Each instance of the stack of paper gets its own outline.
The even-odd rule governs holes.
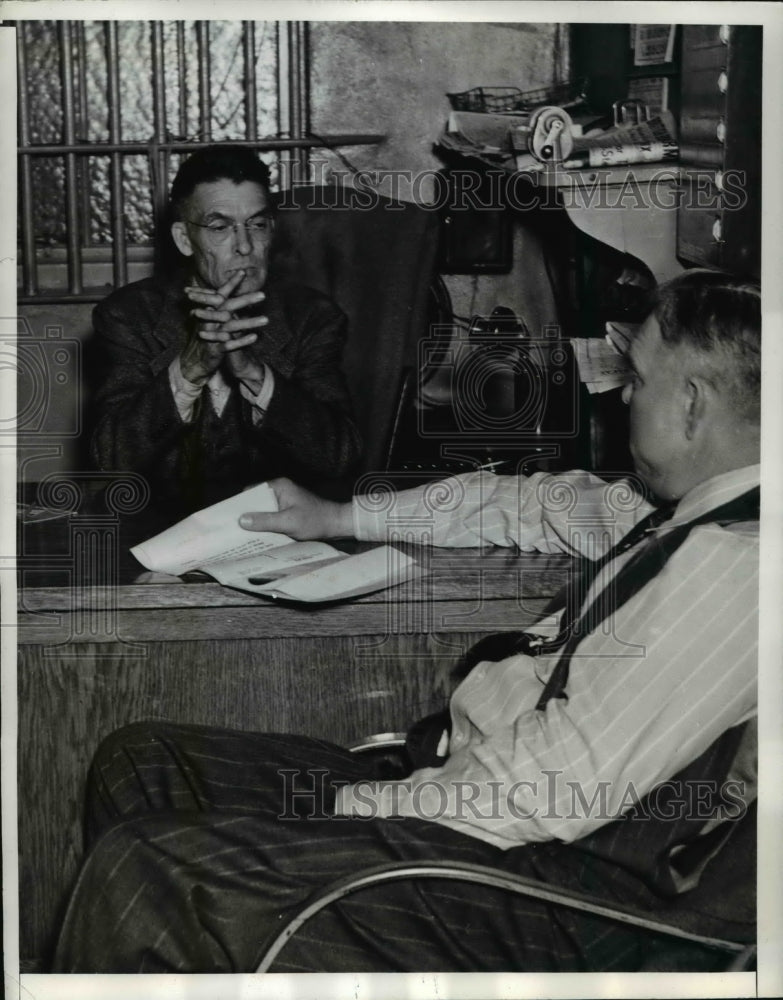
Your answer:
[[[309,602],[338,600],[396,585],[419,574],[419,565],[413,558],[391,546],[383,546],[351,556],[321,541],[296,542],[283,533],[249,532],[239,526],[238,519],[244,512],[268,512],[277,510],[276,498],[268,484],[262,484],[194,514],[131,550],[132,554],[150,571],[177,576],[195,570],[205,572],[223,585],[270,597]]]
[[[626,355],[627,346],[629,341],[628,328],[618,324],[607,323],[606,339],[592,338],[575,338],[571,340],[581,380],[591,394],[604,392],[621,387],[627,382],[630,370]]]
[[[445,142],[453,141],[459,147],[468,145],[477,153],[510,155],[511,151],[510,131],[521,125],[526,126],[529,120],[529,115],[515,115],[472,112],[452,111],[447,122]]]
[[[540,170],[544,167],[525,149],[519,149],[517,138],[521,128],[525,133],[530,119],[529,114],[498,114],[475,112],[451,111],[445,131],[441,135],[439,142],[444,149],[481,160],[492,166],[513,170]]]

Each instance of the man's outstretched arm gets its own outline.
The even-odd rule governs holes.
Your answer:
[[[631,503],[628,484],[609,484],[587,472],[574,472],[557,475],[538,473],[531,476],[503,476],[477,471],[411,489],[356,496],[351,503],[342,504],[324,500],[283,478],[270,483],[279,503],[277,513],[245,513],[239,523],[248,530],[282,532],[296,539],[355,537],[361,540],[386,542],[403,528],[407,537],[418,531],[421,543],[453,547],[476,547],[491,545],[519,548],[524,551],[561,552],[595,557],[625,534],[652,507],[638,494]]]

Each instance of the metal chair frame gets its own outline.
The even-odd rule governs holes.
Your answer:
[[[725,952],[728,958],[727,971],[742,971],[751,968],[756,955],[756,945],[697,934],[649,917],[632,908],[616,904],[608,905],[602,900],[486,866],[462,863],[432,861],[424,863],[398,862],[366,869],[330,884],[312,896],[289,921],[267,949],[257,968],[257,973],[268,972],[280,952],[300,928],[323,909],[346,896],[370,887],[392,881],[416,878],[441,879],[469,882],[503,890],[604,917],[654,933]]]
[[[422,878],[469,882],[526,896],[630,925],[645,931],[724,952],[727,957],[727,973],[751,969],[756,956],[756,945],[695,933],[654,918],[634,908],[614,903],[610,905],[600,899],[487,866],[445,861],[411,862],[400,861],[367,869],[331,883],[314,894],[287,923],[264,953],[256,972],[268,972],[278,955],[300,928],[322,910],[346,896],[386,882]],[[386,748],[405,747],[405,733],[375,733],[349,746],[352,753],[363,753]]]
[[[491,867],[466,863],[429,861],[425,862],[399,862],[368,868],[327,885],[313,895],[289,921],[266,950],[257,968],[257,973],[268,972],[280,952],[303,925],[328,906],[349,895],[379,884],[406,879],[439,879],[467,882],[507,891],[624,923],[648,932],[724,952],[727,957],[726,971],[744,971],[752,968],[757,952],[756,944],[698,934],[664,921],[653,919],[639,910],[618,904],[609,905],[603,900]],[[401,731],[371,735],[351,745],[349,751],[358,753],[405,746],[406,734]]]

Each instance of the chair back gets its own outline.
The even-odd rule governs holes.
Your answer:
[[[438,227],[437,213],[422,206],[348,188],[300,186],[279,196],[277,269],[281,276],[310,286],[330,296],[348,317],[349,330],[342,363],[365,447],[358,474],[387,469],[393,427],[406,373],[416,369],[418,341],[427,333],[430,287],[434,278]]]

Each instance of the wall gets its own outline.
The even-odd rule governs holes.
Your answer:
[[[430,172],[444,166],[432,147],[445,126],[451,106],[446,95],[480,86],[514,86],[524,90],[542,88],[567,77],[567,29],[565,25],[425,22],[406,23],[312,22],[311,27],[312,130],[317,134],[343,132],[384,132],[388,138],[381,146],[345,147],[339,151],[359,170]],[[487,314],[497,304],[507,305],[524,314],[532,330],[551,320],[545,308],[539,316],[535,293],[544,282],[535,236],[517,229],[514,241],[515,268],[509,275],[449,276],[445,278],[457,315]],[[322,153],[318,158],[325,180],[333,169],[345,176],[347,168],[334,153]],[[523,285],[530,261],[535,262],[531,296]],[[433,194],[422,184],[425,200]],[[390,188],[380,185],[381,193],[390,194]]]

